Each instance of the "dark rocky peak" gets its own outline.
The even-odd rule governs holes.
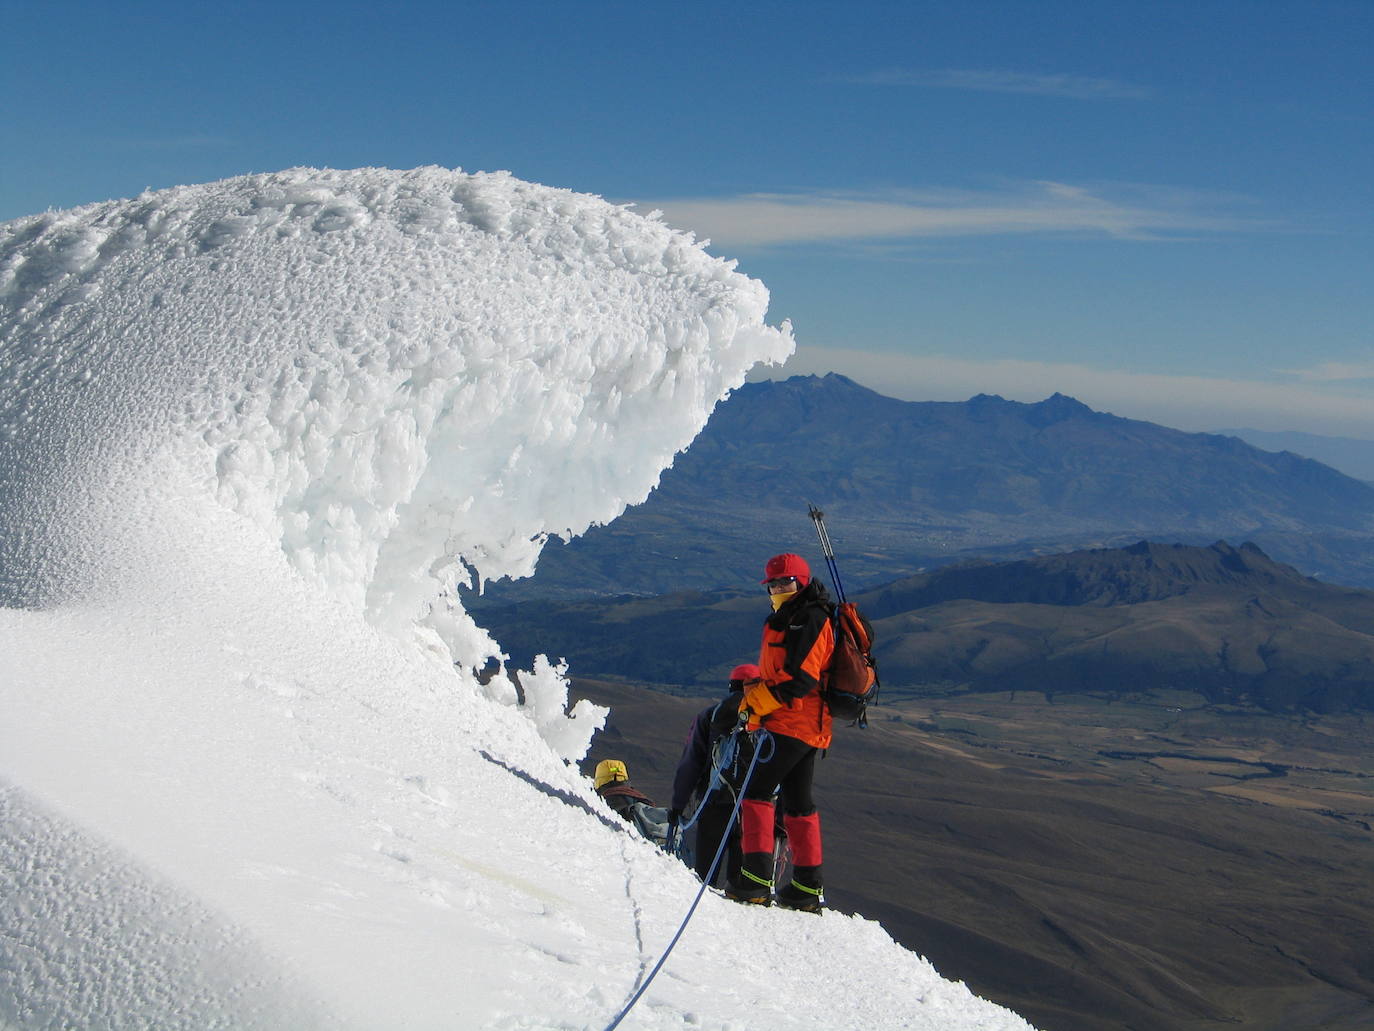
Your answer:
[[[1275,562],[1251,542],[1235,547],[1224,541],[1205,547],[1142,541],[1125,548],[1089,550],[1009,562],[961,564],[898,581],[864,596],[865,605],[873,609],[873,618],[951,601],[964,600],[998,604],[1086,605],[1099,606],[1129,605],[1175,597],[1203,588],[1243,589],[1260,594],[1282,584],[1296,589],[1315,583],[1288,566]]]
[[[1029,426],[1038,429],[1070,420],[1087,418],[1112,419],[1117,417],[1098,412],[1072,397],[1058,392],[1040,402],[1028,403],[1009,400],[999,395],[982,393],[955,407],[963,409],[972,421],[984,423],[997,423],[1009,426]]]
[[[809,375],[745,383],[716,408],[702,437],[736,434],[746,438],[792,436],[800,432],[819,432],[858,420],[891,417],[912,403],[884,396],[842,375],[832,372],[823,376]],[[693,446],[701,444],[701,436]]]
[[[835,372],[829,372],[820,377],[811,376],[807,378],[818,381],[822,385],[854,389],[867,392],[868,388],[862,386],[848,377]]]
[[[1274,584],[1282,580],[1297,582],[1309,580],[1290,567],[1275,561],[1253,542],[1244,542],[1238,548],[1223,539],[1207,547],[1199,547],[1143,541],[1119,551],[1125,562],[1115,559],[1112,551],[1085,553],[1102,556],[1105,562],[1139,573],[1149,571],[1162,583],[1184,588],[1199,584],[1230,585],[1245,583],[1256,587]]]
[[[1098,413],[1087,405],[1069,396],[1057,392],[1049,398],[1027,407],[1026,420],[1032,424],[1042,427],[1072,419],[1097,416],[1104,413]]]
[[[749,395],[766,395],[800,397],[818,395],[835,397],[844,396],[881,396],[840,373],[829,372],[823,375],[796,375],[783,380],[766,380],[747,383],[734,393]]]

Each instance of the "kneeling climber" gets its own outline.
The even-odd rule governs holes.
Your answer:
[[[655,806],[651,798],[630,785],[626,764],[622,760],[609,759],[600,761],[594,770],[594,789],[616,813],[634,826],[647,838],[662,848],[668,840],[668,813],[666,809]]]

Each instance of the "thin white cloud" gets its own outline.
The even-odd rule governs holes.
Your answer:
[[[1304,382],[1311,383],[1331,383],[1374,380],[1374,361],[1362,362],[1325,362],[1306,369],[1283,370],[1285,374],[1293,376]]]
[[[1015,401],[1036,402],[1058,392],[1072,396],[1095,409],[1193,431],[1208,431],[1225,425],[1277,431],[1293,430],[1374,440],[1374,390],[1332,389],[1300,384],[1214,377],[1142,373],[1092,367],[1078,364],[1019,360],[977,360],[935,355],[912,355],[802,345],[782,369],[759,369],[758,378],[837,371],[884,394],[909,400],[964,400],[978,393],[997,394]]]
[[[866,85],[934,88],[984,92],[1047,96],[1086,100],[1138,100],[1150,97],[1152,92],[1144,87],[1112,79],[1061,74],[1037,74],[995,69],[913,69],[889,68],[858,75],[845,77],[844,81]]]
[[[905,240],[995,235],[1058,234],[1073,233],[1106,235],[1121,239],[1158,240],[1193,234],[1233,231],[1255,227],[1260,223],[1210,211],[1219,203],[1216,198],[1158,188],[1117,186],[1112,197],[1082,186],[1044,181],[996,190],[897,190],[880,193],[839,192],[799,194],[761,193],[722,197],[669,199],[643,203],[645,209],[659,209],[669,223],[728,247],[777,246],[868,240]]]

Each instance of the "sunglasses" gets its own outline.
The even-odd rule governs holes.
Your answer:
[[[790,576],[770,579],[764,583],[768,593],[778,593],[785,589],[795,589],[797,582],[796,577]]]

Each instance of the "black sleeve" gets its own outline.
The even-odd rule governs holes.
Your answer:
[[[802,668],[805,661],[815,647],[830,617],[826,608],[819,604],[807,605],[798,622],[789,624],[783,642],[785,650],[784,670],[792,678],[771,686],[774,692],[783,702],[804,697],[819,689],[821,683]]]
[[[685,808],[693,790],[701,780],[709,765],[709,712],[700,712],[694,720],[674,776],[671,808],[680,810]]]

